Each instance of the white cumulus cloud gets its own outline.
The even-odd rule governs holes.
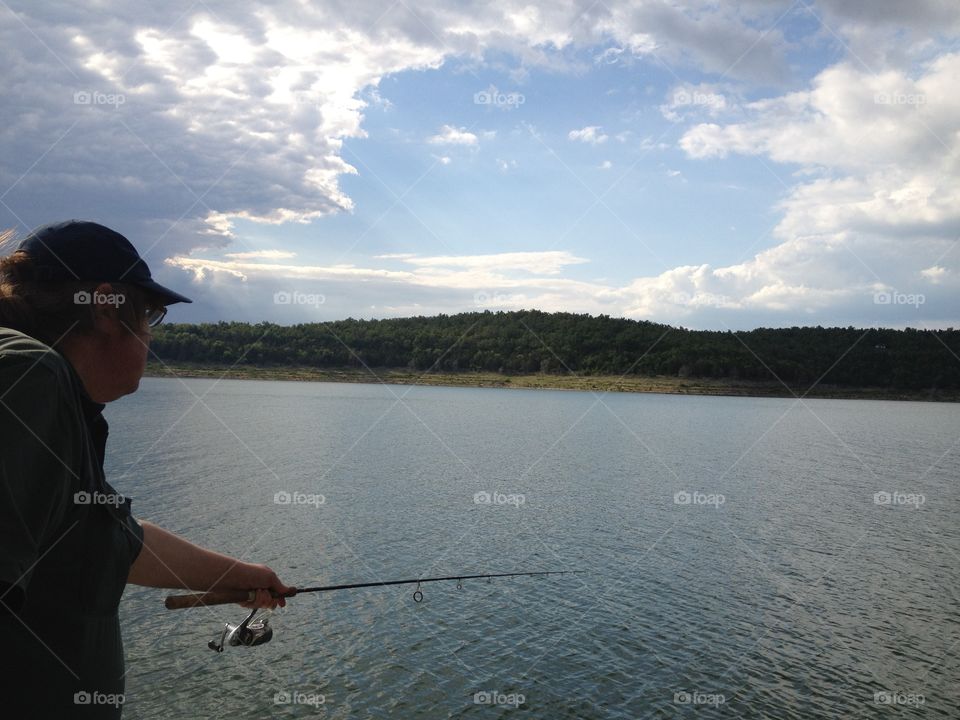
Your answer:
[[[437,134],[432,136],[427,139],[428,143],[435,144],[466,145],[475,145],[479,142],[477,135],[469,131],[465,128],[460,128],[450,125],[443,125]]]
[[[568,139],[572,141],[578,141],[591,144],[599,144],[603,143],[608,139],[608,135],[604,134],[599,126],[587,126],[578,130],[573,130],[568,133]]]

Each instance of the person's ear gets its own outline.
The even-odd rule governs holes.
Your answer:
[[[100,283],[89,295],[95,330],[110,335],[117,333],[120,329],[120,323],[119,306],[125,302],[126,298],[109,283]]]

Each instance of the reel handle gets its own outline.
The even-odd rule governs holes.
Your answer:
[[[197,607],[248,602],[255,598],[256,590],[217,590],[205,592],[180,595],[172,595],[165,598],[165,607],[171,610]]]

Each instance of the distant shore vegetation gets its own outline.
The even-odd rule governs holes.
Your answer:
[[[157,328],[150,348],[158,359],[150,364],[152,375],[175,370],[183,374],[308,380],[418,382],[426,384],[504,386],[720,394],[792,395],[956,399],[960,394],[960,330],[798,327],[741,331],[702,331],[606,316],[530,311],[488,312],[376,320],[344,320],[288,326],[234,322],[165,325]]]

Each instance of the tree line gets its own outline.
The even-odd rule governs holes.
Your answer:
[[[158,327],[151,348],[164,362],[251,366],[298,366],[324,368],[403,368],[420,371],[482,371],[506,374],[655,375],[738,380],[780,380],[798,386],[818,384],[912,390],[960,388],[960,330],[879,329],[800,327],[738,331],[701,331],[624,318],[532,311],[470,313],[377,320],[344,320],[288,326],[265,323],[224,322],[201,324],[172,324]]]

